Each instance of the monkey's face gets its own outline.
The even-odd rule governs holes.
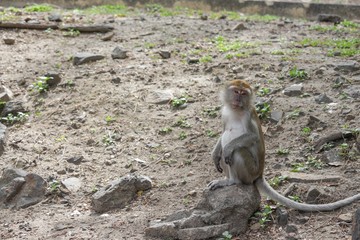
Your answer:
[[[226,86],[226,87],[223,98],[225,104],[229,104],[233,109],[240,109],[238,110],[246,109],[250,108],[251,104],[252,94],[252,90],[249,84],[246,82],[242,80],[236,80],[229,82]]]

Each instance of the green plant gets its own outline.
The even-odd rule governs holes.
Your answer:
[[[94,6],[90,8],[85,9],[84,11],[85,13],[94,14],[115,14],[119,16],[126,16],[128,11],[128,9],[125,5],[117,4],[115,5],[108,5]]]
[[[349,154],[350,150],[350,148],[349,144],[345,143],[343,143],[339,145],[339,152],[338,154],[343,157],[345,157]]]
[[[110,130],[104,137],[103,135],[102,141],[105,146],[107,146],[114,145],[115,143],[116,134],[114,132],[110,132]]]
[[[271,90],[269,89],[271,88],[262,87],[264,88],[262,88],[257,91],[257,95],[263,97],[261,96],[265,96],[269,94]]]
[[[311,133],[311,128],[307,127],[305,127],[301,130],[301,134],[304,135],[310,135]]]
[[[105,118],[106,123],[109,124],[115,121],[115,120],[116,119],[111,116],[107,115]]]
[[[7,116],[1,118],[1,122],[5,123],[7,125],[12,125],[16,123],[20,123],[24,122],[28,119],[29,115],[28,113],[19,112],[15,114],[15,115],[11,113],[7,114]]]
[[[307,160],[305,163],[307,166],[313,167],[311,168],[321,169],[323,166],[323,162],[315,157],[309,156],[308,155]]]
[[[219,113],[220,107],[210,107],[212,108],[207,108],[203,110],[204,114],[209,117],[211,118],[215,118],[217,117]]]
[[[264,119],[268,118],[271,111],[270,109],[270,105],[267,103],[259,103],[255,105],[256,109],[256,113],[257,112],[260,119]]]
[[[61,192],[61,188],[60,190],[61,184],[60,182],[56,180],[52,180],[48,185],[48,189],[47,189],[50,195],[59,195]]]
[[[49,5],[43,4],[36,4],[34,5],[26,6],[24,10],[26,11],[24,12],[51,12],[53,9],[53,7]]]
[[[306,71],[305,70],[301,70],[297,69],[296,65],[295,67],[294,67],[289,71],[289,75],[291,78],[295,78],[298,79],[303,80],[308,78],[308,75]]]
[[[71,29],[67,29],[69,30],[65,32],[63,34],[64,37],[76,37],[80,35],[80,31],[75,29],[69,28]]]
[[[38,77],[38,80],[31,85],[30,84],[30,88],[33,90],[31,91],[37,91],[38,93],[42,93],[48,91],[49,89],[48,81],[52,79],[52,77],[40,76],[42,77]]]
[[[231,232],[226,231],[222,233],[222,237],[216,239],[219,240],[232,240],[232,236],[233,238],[232,234],[229,233]]]
[[[200,64],[201,63],[206,63],[214,61],[213,60],[213,58],[211,56],[207,55],[202,57],[199,59]]]
[[[301,202],[301,198],[298,196],[296,195],[292,196],[290,195],[287,197],[296,202]]]
[[[186,132],[182,131],[181,130],[179,137],[180,140],[183,140],[187,138],[187,136]]]
[[[165,135],[170,133],[171,131],[172,133],[172,129],[169,127],[165,127],[161,129],[157,132],[161,135]]]
[[[280,148],[276,150],[276,153],[279,155],[285,155],[289,154],[289,149],[284,148]]]
[[[264,206],[261,211],[256,212],[255,215],[255,216],[259,217],[259,222],[261,227],[265,227],[266,225],[266,223],[270,222],[272,218],[271,213],[272,215],[273,211],[270,205],[264,205]]]
[[[278,188],[283,182],[287,180],[288,177],[286,176],[275,176],[275,177],[269,180],[269,184],[274,188]]]
[[[289,171],[294,172],[302,172],[308,170],[308,167],[303,163],[292,163],[291,166],[291,170]]]
[[[294,110],[287,115],[286,118],[289,119],[294,119],[300,116],[301,112],[300,109],[296,109]]]
[[[241,49],[253,48],[257,46],[257,44],[252,42],[231,41],[230,41],[224,38],[226,37],[220,36],[218,36],[212,41],[215,42],[216,47],[220,52],[224,52],[237,51]]]
[[[62,135],[58,137],[54,140],[57,142],[63,142],[67,140],[67,139],[65,135]]]
[[[170,102],[171,106],[174,108],[179,108],[185,106],[186,106],[186,104],[188,100],[188,96],[184,95],[178,98],[174,97]]]
[[[145,10],[151,13],[155,13],[159,14],[159,15],[164,17],[173,16],[180,14],[179,11],[173,10],[166,8],[165,8],[159,4],[146,4],[145,6]]]
[[[187,122],[185,118],[181,118],[177,120],[173,125],[174,127],[187,128],[191,128],[191,125]]]
[[[217,136],[218,134],[214,132],[211,130],[206,130],[206,134],[207,136],[212,138]]]

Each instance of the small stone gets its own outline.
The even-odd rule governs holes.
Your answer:
[[[68,162],[76,165],[79,165],[83,162],[84,158],[84,157],[80,155],[81,156],[77,156],[71,157],[65,160]]]
[[[103,36],[102,36],[101,40],[104,41],[109,41],[114,37],[115,33],[114,32],[110,32],[108,33]]]
[[[116,78],[112,78],[111,81],[112,83],[117,84],[121,83],[121,79],[118,77],[114,77]]]
[[[219,76],[215,76],[213,79],[214,82],[216,83],[220,83],[221,81],[220,77]]]
[[[49,22],[50,21],[57,22],[62,22],[62,15],[59,13],[51,13],[48,17]]]
[[[248,28],[243,24],[245,23],[241,23],[237,24],[237,25],[233,27],[232,31],[234,31],[247,30]]]
[[[190,191],[187,195],[193,197],[195,197],[197,194],[198,193],[194,190]]]
[[[306,195],[306,199],[305,202],[309,204],[318,204],[322,197],[322,196],[326,195],[322,191],[317,188],[313,186],[311,186],[308,191]]]
[[[115,47],[112,52],[111,55],[112,59],[124,59],[128,57],[127,55],[127,51],[123,50],[119,47]]]
[[[159,50],[159,55],[164,59],[169,59],[171,57],[171,53],[169,51],[161,50],[160,52]]]
[[[1,116],[4,117],[8,115],[8,114],[12,114],[15,115],[21,112],[23,113],[27,111],[26,110],[23,106],[23,102],[17,101],[10,101],[6,103],[4,108],[1,113]]]
[[[318,14],[317,17],[317,21],[320,22],[330,22],[336,24],[338,24],[344,20],[338,15],[332,14]]]
[[[200,17],[201,20],[208,20],[208,15],[204,14],[203,13]]]
[[[0,102],[7,102],[13,99],[14,96],[11,90],[4,86],[0,86]]]
[[[284,113],[281,111],[271,111],[270,120],[276,123],[280,122],[282,120]]]
[[[57,173],[57,174],[62,175],[66,174],[66,170],[64,169],[60,169],[62,170],[58,170]]]
[[[332,103],[333,101],[325,94],[321,94],[315,97],[315,102],[319,104],[324,103]]]
[[[277,223],[281,226],[286,226],[288,222],[288,219],[289,215],[285,208],[283,208],[279,207],[279,209],[278,207],[276,211],[277,219]]]
[[[94,61],[101,60],[105,58],[105,56],[97,54],[88,53],[84,52],[80,53],[78,53],[73,56],[73,65],[79,65]]]
[[[187,59],[187,63],[190,64],[194,64],[199,63],[200,59],[199,61],[199,58],[192,57],[188,57]]]
[[[283,92],[284,94],[284,95],[292,97],[295,96],[300,96],[302,94],[303,88],[303,84],[294,84],[289,87],[285,88]]]
[[[334,70],[337,71],[345,73],[345,74],[353,72],[360,70],[360,64],[358,62],[354,61],[350,61],[346,62],[341,62],[336,64]]]
[[[15,44],[15,39],[8,38],[4,38],[3,40],[6,45],[11,45]]]
[[[44,75],[44,76],[50,78],[47,80],[47,84],[51,87],[58,85],[61,81],[61,78],[59,73],[51,72],[49,72]]]
[[[344,94],[345,93],[352,98],[356,99],[360,99],[360,85],[352,85],[348,87],[343,90]]]
[[[82,183],[80,179],[75,177],[71,177],[71,178],[66,179],[60,182],[71,192],[75,192],[78,191],[81,187]]]
[[[346,214],[342,214],[338,216],[338,220],[343,222],[350,223],[352,222],[352,214],[350,213],[344,213]]]
[[[329,150],[324,152],[323,157],[322,155],[322,160],[329,165],[334,167],[338,167],[343,165],[344,163],[343,158],[339,155],[339,151],[336,149],[331,149]]]
[[[173,92],[170,90],[154,90],[148,94],[146,98],[146,102],[150,103],[159,104],[166,104],[170,102],[174,97]]]

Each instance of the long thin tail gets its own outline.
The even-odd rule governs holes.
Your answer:
[[[360,200],[360,194],[357,194],[351,197],[346,198],[332,203],[324,204],[311,204],[299,203],[287,198],[280,194],[271,187],[264,178],[265,177],[259,177],[255,182],[255,184],[260,192],[262,192],[272,199],[273,200],[287,207],[295,209],[302,211],[309,211],[307,212],[316,211],[331,211],[347,205],[350,204],[355,201]]]

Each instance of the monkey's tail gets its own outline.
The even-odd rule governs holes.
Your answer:
[[[332,203],[324,204],[311,204],[299,203],[287,198],[280,194],[270,186],[264,178],[265,177],[259,177],[255,182],[255,184],[259,191],[264,193],[265,194],[273,200],[287,207],[303,211],[311,212],[312,211],[331,211],[339,208],[349,204],[355,201],[360,200],[360,194],[357,194],[351,197],[346,198]]]

